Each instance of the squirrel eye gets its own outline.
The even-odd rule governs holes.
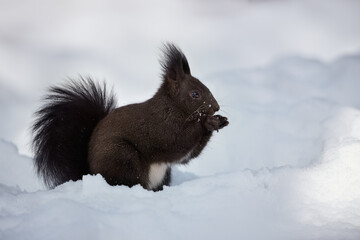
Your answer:
[[[191,94],[192,97],[195,98],[199,98],[200,96],[200,95],[197,91],[193,91]]]

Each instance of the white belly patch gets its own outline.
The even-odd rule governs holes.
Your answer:
[[[149,174],[149,178],[148,189],[154,189],[156,188],[162,183],[165,176],[167,170],[170,165],[167,163],[154,163],[150,165]]]

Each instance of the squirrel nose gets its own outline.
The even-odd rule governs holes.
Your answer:
[[[213,104],[213,108],[215,112],[219,111],[220,108],[217,102],[215,101]]]

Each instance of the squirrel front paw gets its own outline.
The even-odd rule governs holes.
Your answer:
[[[219,131],[217,130],[221,129],[229,124],[228,120],[227,118],[220,115],[215,115],[213,116],[208,116],[205,121],[204,123],[204,127],[209,131],[215,131],[213,130]]]

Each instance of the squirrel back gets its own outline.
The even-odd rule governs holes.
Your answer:
[[[37,113],[38,117],[33,127],[34,133],[35,164],[39,173],[50,188],[67,181],[81,179],[82,175],[100,173],[110,185],[123,185],[132,186],[138,184],[149,190],[161,190],[164,185],[169,185],[171,180],[171,166],[175,164],[185,164],[199,155],[209,140],[214,130],[218,130],[228,125],[227,118],[213,114],[219,110],[219,105],[207,87],[191,75],[190,68],[184,54],[174,44],[166,44],[164,50],[164,58],[161,63],[163,70],[163,82],[154,96],[146,102],[114,108],[114,98],[111,94],[107,96],[105,84],[103,89],[89,79],[71,83],[62,87],[52,88],[46,105]]]

